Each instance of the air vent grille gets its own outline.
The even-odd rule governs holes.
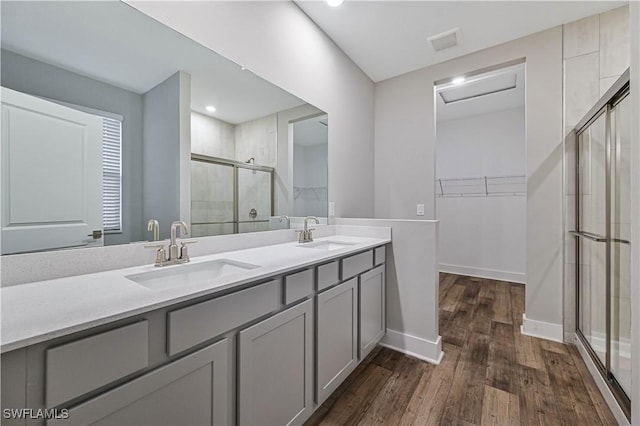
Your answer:
[[[461,34],[459,28],[455,28],[444,32],[427,38],[427,40],[431,45],[435,51],[441,51],[461,44]]]

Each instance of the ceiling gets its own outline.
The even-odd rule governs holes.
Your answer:
[[[2,1],[2,48],[136,93],[143,94],[179,70],[185,71],[191,75],[191,97],[192,109],[234,124],[240,123],[305,104],[305,102],[248,71],[244,71],[236,64],[165,26],[120,1],[34,2],[29,1],[11,2]],[[206,111],[206,105],[214,105],[218,110],[213,114]]]
[[[629,3],[624,1],[401,1],[396,0],[380,1],[368,1],[346,0],[340,7],[331,8],[323,1],[309,1],[297,0],[296,4],[375,82],[380,81],[418,69],[516,39],[521,37],[624,5]],[[427,37],[460,27],[462,44],[436,53],[427,42]]]
[[[436,87],[436,116],[438,122],[460,119],[466,117],[517,108],[525,108],[525,63],[516,65],[469,77],[463,83],[445,83]]]

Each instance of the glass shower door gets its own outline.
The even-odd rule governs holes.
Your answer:
[[[261,231],[269,229],[269,219],[272,213],[272,172],[246,168],[238,168],[238,230],[240,233]]]
[[[201,161],[191,160],[191,232],[193,237],[229,234],[234,233],[234,167],[230,165]]]
[[[631,322],[630,277],[630,185],[631,181],[629,160],[631,148],[630,126],[631,120],[628,86],[623,86],[584,126],[577,130],[577,173],[576,230],[570,233],[576,236],[577,264],[577,334],[626,414],[630,412],[631,372]]]
[[[602,114],[579,136],[578,149],[578,182],[579,186],[578,227],[582,234],[591,238],[581,238],[577,239],[579,258],[579,313],[578,324],[581,331],[602,364],[606,365],[606,286],[607,278],[606,259],[607,255],[606,244],[606,166],[607,162],[606,147],[606,114]]]
[[[631,180],[630,173],[631,137],[630,132],[631,116],[629,99],[628,95],[611,109],[611,149],[612,153],[611,172],[611,209],[610,217],[611,241],[611,290],[610,303],[611,339],[611,373],[627,395],[631,395],[631,315],[630,282],[630,186]]]

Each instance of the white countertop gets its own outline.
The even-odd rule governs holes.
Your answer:
[[[4,287],[0,289],[1,315],[0,352],[7,352],[69,334],[202,296],[215,294],[220,291],[291,271],[391,242],[389,238],[378,238],[335,235],[329,237],[316,239],[354,243],[342,249],[328,251],[299,247],[297,243],[287,243],[214,254],[192,258],[190,265],[218,259],[225,259],[257,265],[260,267],[221,277],[215,280],[187,286],[181,286],[163,290],[152,290],[125,277],[129,275],[172,268],[180,268],[184,265],[167,266],[160,269],[150,265]]]

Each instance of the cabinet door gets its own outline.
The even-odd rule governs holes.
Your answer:
[[[312,393],[313,307],[312,301],[308,300],[244,330],[239,333],[238,346],[238,403],[239,425],[282,425],[303,423],[312,412]]]
[[[359,357],[362,359],[367,356],[385,334],[386,330],[385,279],[385,269],[383,265],[361,275],[359,287],[359,310],[360,314],[359,325]]]
[[[229,424],[229,414],[230,382],[228,342],[225,338],[221,341],[162,367],[92,399],[69,410],[69,418],[49,421],[47,425],[155,425],[208,425]]]
[[[317,296],[317,374],[316,385],[317,401],[320,405],[355,368],[357,363],[357,277],[322,293]]]

